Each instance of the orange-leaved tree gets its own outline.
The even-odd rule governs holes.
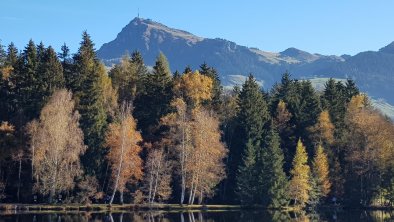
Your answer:
[[[139,155],[142,149],[139,144],[142,140],[141,134],[136,130],[136,123],[131,114],[131,107],[129,104],[123,103],[118,114],[118,120],[110,125],[106,137],[106,144],[109,149],[107,156],[107,158],[111,165],[113,184],[113,192],[109,203],[112,204],[116,193],[118,190],[120,193],[121,202],[123,202],[123,193],[127,183],[137,182],[142,176],[142,160]]]

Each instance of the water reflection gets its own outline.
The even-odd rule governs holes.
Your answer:
[[[159,211],[137,212],[96,213],[83,213],[79,212],[71,213],[38,213],[34,214],[28,213],[0,213],[0,222],[9,222],[14,221],[21,222],[25,221],[34,222],[86,222],[90,221],[99,222],[184,222],[233,222],[237,221],[248,222],[259,222],[263,221],[274,222],[285,222],[289,221],[294,222],[325,221],[329,222],[334,221],[366,221],[377,222],[394,221],[394,211],[335,211],[309,212],[294,212],[272,211],[259,211],[217,211],[207,212],[203,211],[185,212],[167,212]]]

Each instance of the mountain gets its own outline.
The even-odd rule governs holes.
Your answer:
[[[113,41],[104,44],[97,52],[98,56],[109,66],[120,61],[121,56],[128,52],[136,50],[141,52],[147,65],[153,66],[156,57],[161,50],[168,58],[172,72],[176,70],[183,71],[188,64],[192,69],[197,69],[199,65],[205,62],[219,71],[224,85],[238,84],[251,72],[266,89],[280,79],[282,73],[289,71],[294,78],[305,79],[337,78],[342,79],[350,78],[354,79],[361,89],[366,92],[375,99],[384,100],[390,103],[394,104],[394,56],[394,42],[382,48],[378,51],[372,51],[362,52],[354,56],[346,55],[341,56],[314,54],[294,48],[289,48],[281,52],[270,52],[238,45],[233,42],[219,38],[211,39],[196,36],[188,32],[168,27],[164,25],[149,19],[136,18],[126,25]]]

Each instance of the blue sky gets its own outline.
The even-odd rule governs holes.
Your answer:
[[[113,40],[123,27],[137,15],[139,7],[140,17],[154,20],[176,28],[186,30],[199,36],[213,38],[218,37],[230,40],[242,45],[259,48],[263,50],[277,52],[282,51],[289,47],[294,47],[314,53],[342,55],[347,54],[353,55],[361,51],[376,50],[394,41],[394,1],[390,0],[325,0],[274,0],[270,1],[258,0],[228,1],[210,0],[189,1],[173,0],[160,1],[144,0],[113,0],[109,1],[95,0],[0,0],[0,38],[3,44],[8,44],[12,41],[20,48],[24,47],[31,37],[38,44],[41,40],[47,45],[52,45],[58,50],[65,41],[74,53],[78,47],[82,31],[87,30],[91,35],[98,49],[103,43]]]

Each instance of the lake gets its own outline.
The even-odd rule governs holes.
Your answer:
[[[362,211],[358,210],[350,211],[326,211],[318,213],[294,212],[266,211],[261,210],[257,211],[243,211],[213,211],[175,212],[155,211],[135,212],[99,213],[80,212],[70,213],[0,213],[0,222],[22,222],[26,221],[33,222],[83,222],[87,221],[104,222],[141,222],[145,221],[150,222],[234,222],[238,221],[253,222],[260,222],[265,221],[269,222],[284,221],[347,221],[345,222],[364,221],[378,222],[385,221],[394,221],[394,211]]]

